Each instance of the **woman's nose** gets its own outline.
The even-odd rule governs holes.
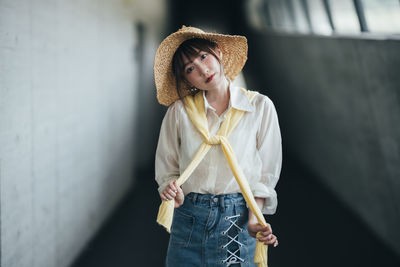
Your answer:
[[[209,71],[208,72],[208,68],[205,64],[201,64],[198,68],[199,68],[201,74],[203,75],[207,75]]]

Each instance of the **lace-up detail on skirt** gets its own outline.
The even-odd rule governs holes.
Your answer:
[[[224,219],[230,223],[227,229],[222,232],[221,234],[227,236],[229,240],[226,244],[221,247],[226,250],[228,255],[226,259],[222,260],[222,263],[227,265],[228,266],[232,265],[233,264],[241,263],[245,261],[244,259],[240,257],[240,247],[241,247],[245,246],[238,239],[239,235],[238,231],[242,232],[244,231],[243,228],[242,228],[237,225],[238,217],[240,217],[240,214],[235,215],[231,216],[226,216]],[[232,247],[235,251],[231,251]]]

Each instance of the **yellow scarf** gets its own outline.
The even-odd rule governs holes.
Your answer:
[[[186,96],[184,100],[186,104],[185,108],[188,115],[192,122],[203,137],[204,141],[200,146],[189,165],[177,180],[177,185],[180,186],[186,181],[210,149],[212,145],[221,145],[223,152],[238,183],[242,193],[248,206],[254,214],[261,225],[265,227],[267,224],[264,217],[255,200],[249,185],[248,181],[238,163],[236,157],[228,140],[229,135],[237,125],[242,117],[245,111],[239,110],[231,107],[226,114],[225,118],[216,135],[210,136],[208,129],[208,124],[204,107],[204,101],[202,91],[193,96]],[[166,228],[169,233],[172,222],[174,209],[174,200],[162,201],[157,218],[157,222]],[[257,240],[254,262],[258,264],[258,267],[267,267],[267,245]],[[246,93],[251,102],[258,93],[253,91],[248,91],[241,89]],[[262,236],[259,231],[257,238]]]

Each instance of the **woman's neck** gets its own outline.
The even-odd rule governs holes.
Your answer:
[[[205,92],[208,103],[215,109],[218,116],[222,116],[221,115],[229,106],[230,96],[230,92],[229,88],[230,84],[228,80],[226,79],[225,78],[225,82],[222,83],[221,87],[216,90],[208,90]]]
[[[213,90],[208,90],[205,92],[206,96],[208,102],[217,103],[224,103],[228,102],[229,103],[230,94],[229,93],[229,88],[230,84],[228,80],[225,78],[220,87],[218,87]]]

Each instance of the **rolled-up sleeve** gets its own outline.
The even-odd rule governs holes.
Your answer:
[[[171,181],[176,179],[180,176],[179,167],[179,149],[180,145],[179,126],[179,120],[177,106],[175,101],[168,109],[163,119],[162,123],[157,147],[155,157],[155,179],[159,186],[158,190],[160,194]]]
[[[251,185],[252,192],[255,197],[265,198],[264,204],[262,210],[262,214],[275,214],[278,202],[275,187],[278,181],[280,175],[282,162],[282,142],[278,118],[274,104],[268,97],[264,97],[264,102],[261,120],[260,127],[257,133],[257,147],[262,163],[262,169],[260,179]]]

